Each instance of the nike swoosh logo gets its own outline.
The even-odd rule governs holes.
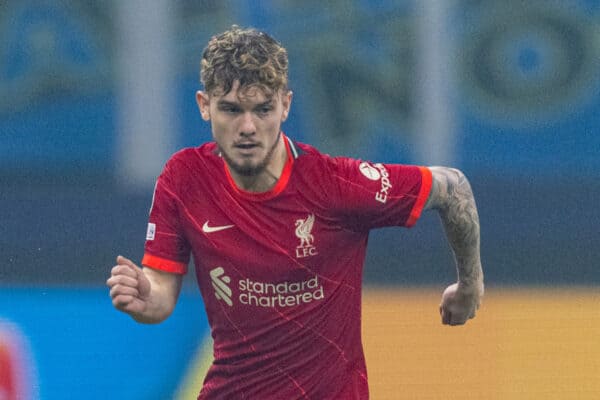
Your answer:
[[[215,226],[209,226],[209,221],[206,221],[202,227],[202,231],[206,233],[212,233],[228,229],[234,227],[235,225]]]

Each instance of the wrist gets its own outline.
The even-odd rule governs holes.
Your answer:
[[[459,288],[465,289],[476,288],[478,289],[483,287],[484,283],[483,274],[480,266],[474,273],[467,275],[462,275],[458,277],[458,284]]]
[[[474,279],[470,279],[465,281],[459,280],[457,290],[458,291],[470,296],[475,296],[479,298],[483,296],[485,291],[484,287],[483,276],[478,277],[480,278]]]

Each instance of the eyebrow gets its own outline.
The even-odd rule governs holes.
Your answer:
[[[219,100],[216,104],[220,107],[225,106],[242,108],[240,104],[241,103],[224,100]],[[257,105],[253,108],[259,108],[272,105],[273,104],[273,100],[271,99]]]
[[[224,100],[219,100],[217,103],[218,106],[230,106],[239,107],[239,104],[237,103]]]

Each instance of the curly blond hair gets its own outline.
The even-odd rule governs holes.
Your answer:
[[[288,80],[288,58],[286,49],[277,41],[267,34],[253,28],[243,29],[234,24],[230,29],[211,38],[203,52],[201,63],[200,79],[205,89],[208,94],[218,93],[224,95],[230,92],[235,81],[239,81],[242,90],[252,87],[259,87],[268,95],[272,95],[282,89],[287,90]]]

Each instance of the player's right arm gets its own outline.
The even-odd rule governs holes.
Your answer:
[[[107,281],[113,305],[116,309],[128,314],[135,320],[142,323],[159,323],[166,319],[174,309],[181,289],[182,275],[165,272],[150,268],[141,268],[137,266],[130,260],[121,256],[117,256],[117,264],[112,268],[110,277]]]

